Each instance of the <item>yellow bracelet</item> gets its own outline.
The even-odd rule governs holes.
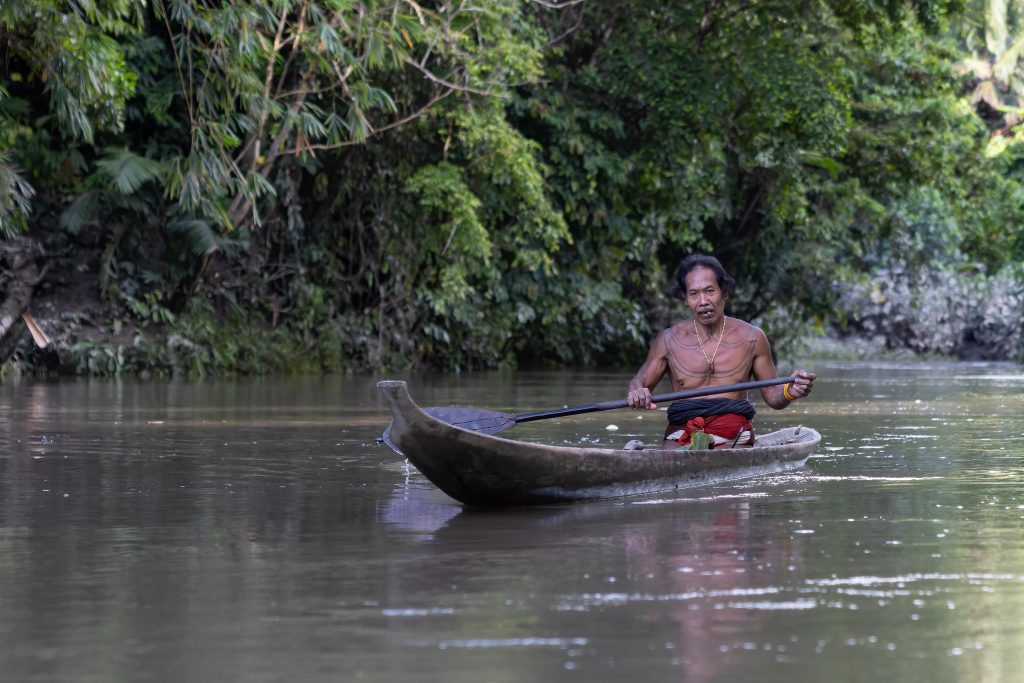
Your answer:
[[[784,384],[784,396],[788,401],[792,401],[796,400],[796,397],[792,396],[789,392],[790,383]]]

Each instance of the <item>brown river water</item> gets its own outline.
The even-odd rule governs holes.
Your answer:
[[[459,683],[538,681],[795,681],[1006,682],[1024,679],[1024,367],[993,364],[804,363],[820,375],[812,397],[777,413],[756,400],[759,431],[805,423],[821,432],[824,440],[805,468],[790,473],[669,493],[526,509],[468,510],[438,491],[403,459],[374,440],[390,420],[371,376],[205,382],[70,381],[0,384],[0,681],[413,681]],[[628,371],[403,376],[420,405],[460,405],[520,413],[623,397]],[[562,444],[620,445],[635,437],[657,442],[665,413],[626,410],[520,425],[502,436]]]

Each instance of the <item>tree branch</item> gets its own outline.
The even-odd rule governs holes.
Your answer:
[[[454,91],[448,90],[432,97],[429,101],[413,113],[385,125],[378,127],[372,129],[371,135],[378,134],[382,132],[396,128],[424,115],[433,105],[451,95]],[[350,140],[338,143],[329,143],[307,144],[306,147],[312,150],[325,150],[336,149],[356,145],[361,143],[353,140]]]

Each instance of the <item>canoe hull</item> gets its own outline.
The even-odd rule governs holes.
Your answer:
[[[781,472],[802,467],[821,438],[812,428],[791,428],[758,437],[758,447],[701,451],[647,449],[636,451],[556,446],[520,442],[457,428],[429,416],[412,401],[404,382],[378,382],[391,408],[393,421],[385,440],[397,452],[409,459],[429,480],[451,497],[470,506],[499,506],[556,503],[659,492]]]

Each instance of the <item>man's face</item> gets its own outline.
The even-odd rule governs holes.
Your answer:
[[[715,325],[724,315],[726,297],[718,286],[717,278],[712,270],[702,266],[698,266],[689,272],[685,279],[686,288],[683,294],[684,301],[693,314],[695,320],[699,323],[710,326]]]

